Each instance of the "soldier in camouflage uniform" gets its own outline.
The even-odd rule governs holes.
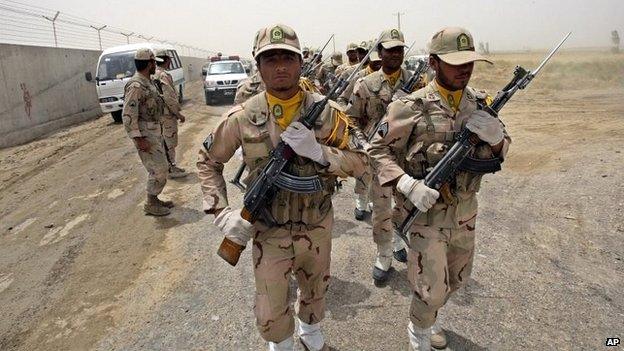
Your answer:
[[[255,55],[259,70],[267,89],[226,113],[223,119],[205,141],[197,164],[203,195],[204,212],[215,214],[215,225],[227,235],[222,245],[233,253],[240,253],[246,243],[249,232],[253,233],[253,248],[252,255],[256,287],[255,314],[260,335],[269,342],[269,350],[293,350],[295,322],[288,299],[289,281],[292,272],[298,281],[298,299],[295,305],[300,339],[307,350],[329,350],[319,327],[325,313],[325,295],[330,279],[331,234],[333,223],[332,194],[336,177],[359,176],[367,169],[368,156],[364,153],[348,149],[348,119],[335,103],[328,105],[315,124],[314,130],[308,130],[298,121],[314,103],[323,99],[321,95],[304,91],[299,86],[302,58],[296,33],[286,25],[273,25],[261,30]],[[245,183],[249,185],[266,164],[271,151],[282,138],[297,155],[286,171],[297,176],[320,176],[324,190],[311,194],[302,194],[279,189],[276,199],[266,207],[278,225],[271,227],[259,220],[252,225],[241,218],[240,209],[232,210],[228,205],[225,182],[222,175],[223,164],[231,158],[238,147],[242,145],[244,161],[250,171]]]
[[[353,92],[356,82],[361,78],[363,78],[374,72],[378,71],[381,67],[382,62],[378,52],[376,51],[372,51],[369,57],[369,64],[364,68],[357,72],[352,81],[350,81],[347,87],[337,100],[338,103],[345,108],[348,108],[349,100]],[[349,76],[345,77],[343,73],[343,76],[345,79]]]
[[[408,257],[408,276],[413,293],[408,331],[412,350],[429,350],[431,346],[442,349],[447,345],[443,329],[436,322],[440,308],[445,304],[451,294],[467,282],[472,269],[477,211],[477,193],[483,175],[461,171],[438,191],[427,187],[423,182],[426,172],[438,162],[454,142],[455,135],[464,127],[472,130],[482,141],[471,156],[482,159],[496,157],[501,161],[506,154],[511,140],[507,135],[501,122],[480,108],[492,100],[486,93],[468,86],[475,61],[489,61],[475,52],[473,38],[467,30],[450,26],[438,32],[431,38],[429,63],[436,72],[436,78],[425,87],[391,104],[373,140],[369,152],[378,171],[380,184],[395,191],[397,199],[394,215],[396,221],[400,223],[415,205],[421,212],[410,229],[410,251]]]
[[[353,122],[366,136],[370,135],[385,113],[394,93],[408,81],[411,75],[408,71],[402,68],[404,48],[405,46],[403,34],[397,29],[383,31],[377,50],[382,60],[381,69],[356,81],[350,100],[350,106],[346,112]],[[374,264],[372,276],[377,285],[382,284],[388,279],[393,257],[402,262],[407,262],[407,253],[400,238],[393,235],[392,216],[392,192],[391,188],[380,186],[377,178],[379,172],[371,169],[372,178],[363,178],[356,182],[355,191],[357,195],[354,213],[357,220],[363,220],[366,214],[371,212],[369,199],[372,199],[372,205],[373,239],[377,246],[377,256]]]
[[[162,133],[162,117],[164,104],[157,88],[149,77],[156,72],[156,62],[162,62],[160,58],[155,57],[151,49],[138,49],[134,57],[137,70],[133,77],[129,80],[125,87],[124,92],[123,123],[128,135],[133,141],[138,151],[139,156],[148,173],[147,189],[147,201],[143,208],[147,215],[161,216],[168,215],[173,204],[171,201],[162,201],[157,197],[162,191],[167,181],[168,165]]]
[[[321,68],[318,73],[316,77],[318,81],[318,85],[326,89],[331,86],[334,80],[336,68],[342,64],[342,52],[334,52],[331,57],[330,61],[321,66]]]
[[[358,44],[354,43],[349,43],[346,50],[346,56],[347,54],[348,61],[344,63],[336,68],[335,73],[336,76],[340,76],[344,71],[346,69],[350,67],[355,66],[359,63],[359,61],[357,53]]]
[[[176,154],[175,149],[178,144],[178,120],[183,124],[185,120],[185,116],[180,112],[181,108],[178,95],[175,88],[172,76],[167,71],[171,62],[171,58],[166,50],[160,50],[156,51],[155,55],[163,61],[158,63],[154,77],[154,81],[160,86],[165,104],[165,108],[163,118],[163,136],[169,164],[169,178],[179,178],[187,176],[186,171],[176,165]]]

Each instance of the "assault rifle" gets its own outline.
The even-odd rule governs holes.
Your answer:
[[[259,218],[268,226],[275,226],[276,224],[268,208],[280,189],[298,193],[314,193],[322,190],[321,180],[318,175],[301,177],[289,174],[284,171],[296,155],[292,148],[281,140],[271,152],[268,162],[258,175],[252,182],[244,196],[244,206],[241,212],[241,217],[253,224]],[[313,128],[317,119],[321,114],[330,100],[334,99],[341,94],[374,49],[370,48],[365,58],[347,79],[341,79],[334,85],[323,99],[312,104],[300,122],[308,129]],[[381,41],[378,39],[373,48]]]
[[[332,34],[323,47],[319,51],[315,53],[312,59],[305,64],[302,68],[302,72],[301,76],[303,77],[307,77],[313,70],[315,65],[315,62],[325,49],[334,36],[334,34]]]
[[[465,128],[460,133],[455,143],[444,156],[426,176],[424,180],[426,186],[438,190],[460,170],[464,169],[462,165],[472,150],[480,141],[477,135]],[[563,44],[571,34],[570,31],[546,57],[534,71],[528,71],[519,66],[516,66],[512,80],[498,93],[491,104],[492,105],[480,107],[494,117],[498,118],[498,113],[518,90],[525,89],[533,79]],[[396,234],[400,236],[409,247],[410,245],[407,235],[409,230],[417,216],[421,213],[415,206],[396,230]],[[500,160],[496,159],[498,166],[498,170],[500,170]]]

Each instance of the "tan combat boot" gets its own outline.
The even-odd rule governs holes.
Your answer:
[[[148,195],[147,200],[144,206],[144,211],[146,215],[157,216],[165,216],[170,214],[170,209],[162,204],[158,198],[154,195]]]

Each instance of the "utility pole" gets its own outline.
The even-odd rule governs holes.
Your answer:
[[[392,14],[397,16],[397,21],[398,29],[401,30],[401,15],[405,15],[405,13],[397,12],[398,13],[394,13]]]
[[[52,22],[54,37],[55,47],[58,47],[57,36],[55,24],[55,22],[58,17],[60,13],[58,10],[53,18],[50,18],[46,16],[41,16],[48,20]]]
[[[128,34],[121,32],[119,33],[121,34],[127,38],[127,44],[129,44],[129,37],[133,35],[135,33],[133,32],[132,32]]]
[[[100,50],[102,50],[101,35],[101,30],[102,30],[108,26],[106,25],[99,27],[100,28],[90,25],[90,27],[96,30],[98,34],[98,37]]]

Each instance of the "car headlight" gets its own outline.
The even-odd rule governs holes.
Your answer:
[[[204,83],[206,87],[216,86],[217,84],[217,82],[215,81],[205,81]]]

